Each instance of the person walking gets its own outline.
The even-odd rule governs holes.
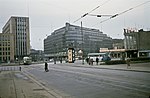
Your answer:
[[[48,69],[48,65],[46,61],[45,64],[45,72],[46,72],[50,71]]]
[[[87,56],[86,61],[88,65],[89,63],[89,58]]]
[[[130,60],[129,57],[126,61],[127,65],[127,69],[131,68],[130,65]]]
[[[91,57],[90,61],[90,65],[93,65],[93,59]]]
[[[96,57],[96,65],[98,65],[99,59],[100,58]]]

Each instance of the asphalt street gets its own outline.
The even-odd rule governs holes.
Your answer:
[[[24,71],[31,75],[38,81],[46,87],[55,90],[65,97],[82,98],[148,98],[150,95],[150,73],[132,71],[114,70],[102,69],[98,68],[82,67],[69,66],[64,64],[49,64],[49,72],[45,72],[44,69],[44,64],[36,64],[28,66],[23,66],[23,71]]]

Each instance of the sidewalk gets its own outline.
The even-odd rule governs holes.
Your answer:
[[[101,65],[95,66],[95,67],[107,69],[113,70],[117,70],[128,71],[141,72],[143,72],[150,73],[150,63],[138,63],[134,64],[130,64],[130,67],[127,67],[127,64],[123,64],[113,65]]]
[[[16,71],[1,71],[0,74],[0,98],[63,98],[55,93],[56,92],[51,91],[39,83],[38,82],[38,81],[33,80],[30,76],[26,76],[24,72]]]

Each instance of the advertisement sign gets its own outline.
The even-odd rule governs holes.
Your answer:
[[[74,50],[73,48],[69,48],[68,51],[68,62],[70,63],[74,63],[74,57],[75,59]]]

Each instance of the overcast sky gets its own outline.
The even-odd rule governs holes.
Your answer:
[[[123,28],[135,28],[139,29],[143,28],[145,30],[150,30],[150,0],[0,0],[0,32],[2,32],[2,28],[11,16],[29,16],[30,20],[30,33],[31,44],[32,48],[37,49],[42,49],[42,51],[44,47],[43,45],[43,41],[46,36],[52,34],[50,33],[61,27],[65,26],[65,23],[68,22],[75,25],[79,25],[79,27],[82,20],[83,22],[83,26],[86,27],[98,29],[102,31],[105,34],[113,38],[124,38],[123,33]],[[104,17],[98,18],[94,16],[87,16],[78,21],[74,23],[75,20],[79,18],[86,13],[89,12],[100,5],[99,9],[94,10],[91,14],[112,15],[119,13],[120,13],[129,9],[135,7],[137,8],[135,8],[115,18],[109,20],[105,22],[101,23],[100,22],[110,17]],[[136,7],[137,5],[144,3],[144,2],[148,2],[146,4]]]

